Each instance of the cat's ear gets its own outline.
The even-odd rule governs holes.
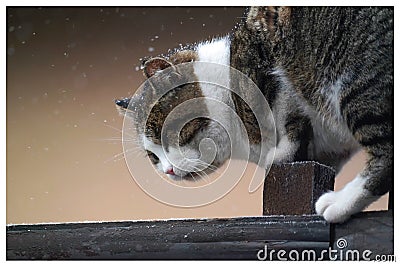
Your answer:
[[[173,65],[172,64],[163,58],[157,57],[147,60],[143,65],[143,71],[146,78],[150,78],[152,76],[158,71],[160,71],[169,67]]]
[[[198,56],[196,52],[191,50],[181,50],[174,54],[170,57],[171,62],[175,65],[183,63],[196,61],[198,60]]]

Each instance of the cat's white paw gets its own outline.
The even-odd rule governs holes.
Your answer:
[[[340,201],[340,192],[329,192],[321,196],[316,203],[316,206],[315,206],[317,214],[323,216],[325,220],[331,223],[340,223],[346,220],[352,215],[352,211],[347,210],[346,204]]]
[[[356,213],[360,212],[367,206],[380,197],[374,196],[368,191],[363,187],[367,179],[359,176],[353,180],[346,185],[342,190],[335,192],[330,192],[326,193],[320,197],[316,203],[315,207],[317,214],[323,216],[325,220],[331,223],[341,223],[345,221],[352,215]]]

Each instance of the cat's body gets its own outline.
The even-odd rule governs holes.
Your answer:
[[[364,149],[370,158],[365,169],[341,191],[327,193],[320,198],[316,205],[316,212],[331,222],[342,222],[351,215],[360,211],[392,187],[393,169],[393,9],[387,8],[250,8],[247,18],[230,36],[193,46],[191,51],[178,51],[166,60],[158,58],[147,61],[145,65],[145,75],[150,78],[158,71],[182,62],[203,61],[228,65],[244,73],[256,83],[270,105],[276,123],[277,143],[275,153],[268,154],[276,163],[298,160],[315,160],[339,169],[357,150]],[[197,84],[193,87],[182,87],[173,94],[181,102],[170,105],[172,109],[187,98],[179,96],[196,91],[190,98],[201,95],[219,100],[234,108],[246,127],[250,142],[251,151],[254,155],[259,153],[261,139],[255,118],[247,105],[237,96],[227,91],[220,91]],[[218,125],[207,119],[198,119],[182,130],[188,138],[179,143],[179,147],[187,147],[188,153],[195,157],[197,145],[202,138],[214,138],[219,146],[218,159],[213,165],[220,165],[230,156],[228,147],[223,147],[226,137]],[[151,151],[158,150],[160,135],[150,131],[150,123],[141,133],[144,148]],[[189,172],[181,171],[164,159],[162,153],[156,152],[157,164],[163,161],[159,169],[171,175],[185,176]],[[234,131],[237,126],[228,115],[224,120]],[[209,112],[212,119],[214,112],[205,101],[203,108]],[[237,133],[236,142],[240,146],[241,133]],[[126,107],[126,102],[120,101],[117,105]],[[194,73],[201,77],[202,72],[194,69]],[[154,129],[161,126],[153,124]],[[242,88],[244,95],[247,88]]]

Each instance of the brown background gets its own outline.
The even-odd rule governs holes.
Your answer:
[[[122,117],[118,117],[113,100],[120,97],[132,95],[144,79],[138,67],[140,57],[163,53],[180,44],[190,43],[229,32],[243,14],[244,8],[7,8],[7,223],[24,223],[147,219],[189,217],[218,217],[261,215],[261,190],[251,195],[246,191],[250,179],[244,178],[236,188],[220,201],[198,208],[176,208],[162,204],[143,193],[130,176],[122,155],[121,137]],[[365,157],[358,155],[337,184],[342,184],[354,175],[361,167]],[[385,200],[378,204],[378,209],[386,206]]]

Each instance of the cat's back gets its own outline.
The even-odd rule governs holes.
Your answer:
[[[293,48],[304,53],[299,53],[307,56],[312,63],[316,63],[315,67],[332,64],[337,65],[346,60],[348,65],[349,63],[358,64],[372,64],[379,60],[386,59],[391,61],[393,53],[393,9],[385,7],[311,7],[307,8],[295,8],[291,9],[292,15],[285,24],[289,26],[279,26],[276,33],[278,42],[285,44],[280,52],[282,58],[289,54],[288,49]],[[279,35],[286,30],[287,36]]]
[[[289,77],[297,87],[310,87],[317,88],[328,79],[333,80],[347,71],[361,71],[379,67],[390,69],[393,56],[393,8],[387,7],[253,7],[249,11],[246,23],[249,28],[261,36],[265,40],[264,44],[274,56],[274,67],[285,69]]]
[[[327,152],[341,155],[343,149],[352,150],[357,148],[358,144],[354,137],[360,138],[358,134],[354,135],[366,121],[371,125],[366,128],[371,133],[376,131],[373,127],[381,129],[379,120],[370,118],[385,118],[385,131],[390,129],[390,119],[393,112],[392,100],[393,90],[393,8],[387,7],[256,7],[250,9],[246,23],[248,29],[261,39],[263,45],[271,56],[269,62],[269,71],[275,75],[279,81],[279,91],[290,92],[290,99],[298,102],[305,115],[310,118],[314,132],[315,148],[318,154]]]

